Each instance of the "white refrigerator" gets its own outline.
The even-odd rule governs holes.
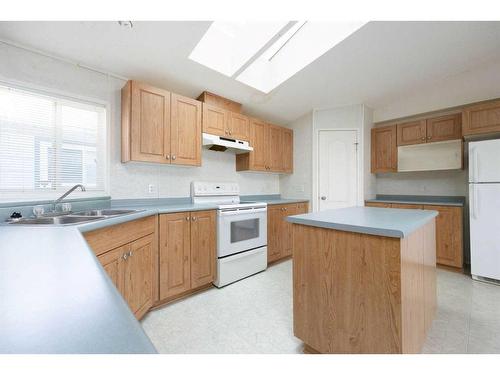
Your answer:
[[[469,142],[469,199],[470,233],[471,273],[473,278],[500,281],[500,139],[474,142]]]

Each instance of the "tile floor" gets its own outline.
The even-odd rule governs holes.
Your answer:
[[[149,313],[142,323],[144,329],[160,353],[302,353],[302,342],[292,335],[292,285],[291,280],[292,264],[290,260],[270,267],[264,272],[221,289],[211,289]],[[438,312],[423,349],[423,353],[500,353],[500,287],[473,281],[464,275],[438,269]]]

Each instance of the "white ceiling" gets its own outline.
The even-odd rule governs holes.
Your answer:
[[[420,87],[483,65],[500,61],[500,22],[371,22],[275,89],[267,95],[190,60],[188,56],[211,23],[195,21],[135,22],[132,29],[123,28],[113,21],[105,22],[0,22],[0,38],[56,55],[129,78],[141,80],[194,98],[205,89],[242,103],[246,113],[282,123],[291,121],[314,108],[339,106],[363,103],[375,109],[382,107]]]

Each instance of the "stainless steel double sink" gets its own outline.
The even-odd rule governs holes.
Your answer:
[[[14,221],[8,223],[12,225],[72,225],[115,217],[129,214],[141,211],[139,210],[129,210],[107,209],[93,209],[74,213],[60,214],[56,216],[46,216],[35,218],[24,218]]]

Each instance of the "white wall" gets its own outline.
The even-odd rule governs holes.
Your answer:
[[[125,84],[124,80],[93,71],[73,64],[5,44],[0,42],[0,81],[25,84],[73,96],[107,102],[109,106],[110,140],[111,147],[109,164],[110,193],[113,198],[131,198],[182,197],[189,196],[189,185],[192,180],[208,180],[235,181],[240,183],[241,194],[279,194],[279,175],[235,172],[235,155],[204,150],[202,156],[202,167],[184,167],[138,163],[120,163],[120,89]],[[153,194],[148,193],[148,184],[156,185]]]
[[[370,173],[370,158],[369,133],[372,126],[371,119],[371,110],[363,105],[354,105],[345,107],[322,109],[316,109],[313,113],[313,129],[312,150],[318,150],[318,131],[328,129],[354,129],[358,130],[358,169],[359,173],[358,184],[359,185],[357,203],[359,205],[363,205],[364,199],[369,198],[373,195],[374,185],[374,180]],[[313,151],[312,162],[312,193],[314,197],[318,197],[318,190],[317,181],[318,175],[317,171],[318,159],[317,154]],[[316,209],[317,202],[313,200],[313,209]]]
[[[313,197],[317,197],[316,187],[317,171],[317,156],[313,150],[317,150],[317,130],[322,129],[357,129],[358,133],[360,146],[359,161],[359,171],[360,169],[358,204],[362,204],[364,199],[373,197],[375,189],[375,177],[369,173],[370,169],[370,147],[369,136],[372,123],[372,110],[363,105],[350,106],[338,108],[316,109],[287,125],[294,130],[294,174],[280,177],[280,189],[283,196],[291,198],[306,198],[313,202],[312,208],[316,209]]]
[[[486,64],[479,68],[449,77],[445,80],[429,85],[416,88],[406,95],[402,95],[399,99],[389,104],[374,110],[374,121],[377,122],[419,114],[466,104],[500,97],[500,63]],[[378,174],[376,180],[376,193],[381,194],[405,194],[428,195],[467,195],[467,180],[465,171],[458,170],[453,171],[413,172],[390,174]]]
[[[398,99],[384,106],[374,109],[374,122],[378,122],[433,111],[500,97],[500,63],[486,65],[474,70],[464,72],[460,74],[451,76],[444,80],[434,82],[433,84],[414,88],[413,90],[405,95],[400,95]]]
[[[312,199],[312,113],[310,112],[289,124],[286,126],[294,130],[294,173],[290,175],[282,175],[280,178],[280,191],[283,196],[289,198],[302,198],[310,200]]]
[[[378,194],[415,195],[456,195],[465,196],[467,191],[467,173],[463,170],[451,170],[449,171],[408,172],[389,174],[381,174],[377,175],[376,190]]]

